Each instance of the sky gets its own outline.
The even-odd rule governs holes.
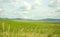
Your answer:
[[[38,19],[42,19],[51,18],[56,19],[60,19],[60,4],[59,6],[60,1],[58,0],[0,0],[0,18],[10,18],[8,19],[13,18],[17,18],[30,19],[36,19],[34,20]]]

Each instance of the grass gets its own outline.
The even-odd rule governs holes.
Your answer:
[[[24,22],[26,21],[23,22],[19,21],[7,20],[0,20],[0,37],[60,37],[60,22]]]

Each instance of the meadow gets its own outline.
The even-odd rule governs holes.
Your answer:
[[[36,22],[38,21],[34,22],[30,22],[32,21],[28,22],[22,21],[24,22],[19,21],[7,20],[0,20],[0,37],[60,37],[60,22]]]

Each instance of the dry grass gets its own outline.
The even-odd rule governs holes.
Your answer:
[[[4,32],[4,34],[3,36],[1,32],[0,35],[0,37],[60,37],[60,35],[54,35],[48,36],[48,34],[43,34],[31,33],[21,33],[23,32],[19,33],[21,32],[17,33],[10,32],[8,33],[9,32]]]

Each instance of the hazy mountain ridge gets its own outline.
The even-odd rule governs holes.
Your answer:
[[[60,22],[60,19],[54,19],[50,18],[52,19],[48,18],[47,19],[43,19],[39,21],[51,21],[56,22]]]
[[[0,19],[4,20],[2,19],[9,20],[23,20],[34,21],[43,21],[54,22],[60,22],[60,19],[56,19],[50,18],[42,19],[36,20],[32,19],[28,19],[16,18],[11,19],[7,18],[0,18]]]

